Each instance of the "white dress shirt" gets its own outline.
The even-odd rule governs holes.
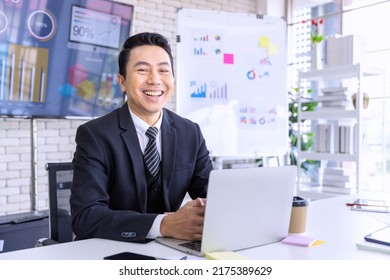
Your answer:
[[[146,135],[146,130],[151,126],[136,115],[129,109],[132,119],[134,123],[141,149],[143,154],[149,139]],[[159,236],[162,236],[160,232],[160,228],[161,222],[165,215],[160,213],[155,219],[149,232],[146,237],[153,239]],[[158,129],[158,133],[156,137],[156,143],[158,152],[160,157],[160,161],[162,160],[161,147],[161,135],[160,131],[163,115],[163,110],[161,110],[160,117],[154,126]]]

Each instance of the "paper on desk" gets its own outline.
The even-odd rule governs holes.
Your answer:
[[[248,259],[243,256],[235,252],[227,251],[223,252],[214,252],[206,253],[205,256],[207,259],[212,260],[241,260]]]
[[[243,256],[235,252],[213,252],[211,253],[206,253],[204,257],[201,257],[193,255],[188,255],[184,258],[181,259],[192,260],[204,260],[205,258],[211,260],[233,260],[248,259]]]
[[[365,215],[369,216],[375,219],[376,220],[380,221],[386,224],[390,225],[390,215],[382,213],[378,213],[366,212]]]
[[[390,254],[390,246],[388,246],[372,242],[369,242],[365,240],[363,240],[361,241],[356,243],[357,248],[367,250],[378,252],[386,253]]]

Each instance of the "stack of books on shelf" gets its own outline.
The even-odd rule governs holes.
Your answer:
[[[351,102],[349,100],[347,93],[347,88],[343,87],[333,87],[331,88],[324,88],[321,90],[322,94],[318,96],[318,98],[319,106],[320,110],[327,109],[336,109],[340,110],[341,109],[346,110],[349,106]]]
[[[325,41],[326,46],[325,57],[325,67],[335,67],[345,65],[350,65],[365,62],[366,58],[366,39],[364,36],[354,35],[347,35],[343,36],[329,36]]]
[[[354,142],[356,138],[354,135],[356,132],[355,125],[351,124],[341,124],[336,120],[327,122],[326,124],[316,124],[314,132],[315,132],[314,151],[321,153],[327,153],[354,154],[355,148],[356,148]]]
[[[323,168],[322,181],[322,191],[325,192],[337,193],[346,194],[353,194],[356,189],[356,173],[353,169],[341,168],[332,168]]]

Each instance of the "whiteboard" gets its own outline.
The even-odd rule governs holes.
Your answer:
[[[178,14],[177,60],[177,112],[182,116],[192,120],[200,125],[208,148],[212,156],[266,156],[282,154],[288,152],[288,115],[286,70],[287,66],[286,43],[286,24],[283,19],[272,17],[262,17],[252,14],[242,14],[189,9],[179,9]]]

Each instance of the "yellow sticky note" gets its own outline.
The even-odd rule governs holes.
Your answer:
[[[325,243],[325,241],[321,240],[317,240],[310,246],[315,246],[320,245]]]
[[[230,252],[214,252],[206,253],[205,256],[207,259],[212,260],[245,260],[246,258],[234,252],[228,251]]]
[[[278,47],[275,45],[271,44],[268,49],[269,56],[270,55],[277,55],[278,53]]]
[[[260,47],[268,48],[270,45],[270,38],[265,36],[261,36],[263,37],[260,37],[259,42]]]

